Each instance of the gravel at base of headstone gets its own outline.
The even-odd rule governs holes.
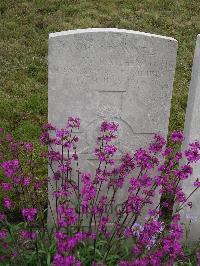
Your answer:
[[[133,151],[138,148],[143,147],[149,143],[155,133],[160,133],[167,137],[174,75],[176,62],[177,42],[175,39],[157,35],[129,30],[119,29],[106,29],[98,28],[94,29],[81,29],[55,33],[51,33],[49,37],[48,76],[48,121],[58,127],[64,127],[67,117],[74,116],[81,118],[81,126],[79,134],[80,140],[80,153],[82,170],[93,171],[96,166],[96,161],[92,154],[95,146],[95,142],[98,131],[98,127],[103,120],[116,121],[119,125],[119,138],[117,142],[118,150],[118,156],[127,151]],[[126,195],[127,185],[124,189],[117,197],[119,202],[123,200]],[[49,196],[52,203],[51,191],[49,191]]]

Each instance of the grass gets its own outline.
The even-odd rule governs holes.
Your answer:
[[[176,73],[173,95],[169,130],[179,129],[183,129],[185,109],[186,109],[188,89],[191,73],[192,61],[197,34],[200,32],[200,5],[199,0],[88,0],[37,0],[33,1],[11,0],[2,0],[0,3],[1,25],[0,58],[0,127],[5,127],[7,130],[12,131],[14,136],[18,139],[29,139],[36,143],[40,130],[40,126],[47,121],[47,98],[48,94],[47,83],[47,73],[48,33],[53,32],[78,28],[99,27],[113,27],[131,29],[174,37],[178,40],[179,44]]]

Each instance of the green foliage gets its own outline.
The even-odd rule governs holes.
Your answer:
[[[12,265],[33,266],[37,265],[44,266],[42,265],[50,266],[54,254],[56,250],[55,238],[52,230],[48,232],[41,229],[43,228],[33,228],[33,231],[37,232],[37,240],[33,241],[34,240],[21,241],[19,235],[20,230],[27,229],[27,223],[23,222],[16,224],[11,224],[7,222],[7,227],[6,227],[9,232],[7,239],[7,243],[9,244],[9,249],[5,249],[5,247],[2,251],[0,246],[0,253],[1,255],[5,254],[6,255],[10,252],[16,252],[19,254],[15,257],[13,257],[13,260],[5,263],[1,262],[1,266],[8,266],[6,265],[12,266]],[[37,248],[34,247],[37,246]]]
[[[19,255],[11,261],[7,262],[1,262],[1,266],[12,266],[16,265],[29,266],[33,266],[37,265],[44,266],[50,266],[52,262],[53,256],[56,251],[56,243],[54,235],[53,229],[48,231],[42,231],[41,228],[33,228],[33,231],[37,231],[37,241],[27,240],[26,242],[20,243],[19,234],[20,230],[27,229],[27,223],[23,222],[16,224],[11,224],[7,222],[7,228],[10,233],[7,239],[7,243],[9,243],[9,251],[19,251]],[[131,259],[132,254],[129,252],[132,246],[132,242],[124,241],[126,242],[120,241],[116,242],[118,243],[114,243],[112,250],[106,260],[106,266],[115,266],[119,260],[126,260]],[[83,265],[91,265],[94,257],[94,246],[93,241],[87,242],[82,241],[77,248],[76,253],[77,259],[81,260]],[[190,266],[197,265],[196,253],[200,248],[199,242],[191,247],[191,245],[185,244],[184,249],[184,253],[186,257],[186,262],[182,262],[177,261],[174,266]],[[99,239],[96,243],[95,254],[95,260],[99,263],[103,261],[106,251],[105,246],[106,248],[107,241]],[[8,250],[3,249],[3,251],[0,246],[0,254],[7,254]],[[37,245],[37,250],[35,249],[35,245]]]

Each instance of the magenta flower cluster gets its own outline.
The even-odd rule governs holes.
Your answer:
[[[14,155],[13,159],[7,159],[1,154],[0,167],[6,179],[0,182],[1,189],[5,195],[2,202],[5,212],[0,214],[0,245],[6,246],[9,233],[6,226],[7,222],[6,214],[15,207],[15,203],[8,194],[15,191],[22,203],[21,214],[26,226],[18,232],[19,237],[25,241],[33,241],[38,252],[38,234],[34,228],[41,228],[42,232],[46,232],[44,217],[41,213],[42,208],[39,204],[38,196],[41,191],[47,191],[47,184],[49,188],[48,218],[54,228],[54,239],[56,243],[56,249],[52,258],[52,265],[61,265],[65,266],[72,265],[106,265],[111,260],[110,255],[116,252],[114,265],[127,266],[141,266],[173,265],[177,260],[184,261],[185,257],[182,241],[184,234],[184,228],[181,224],[181,217],[179,213],[183,208],[192,208],[191,195],[199,189],[200,183],[198,179],[193,180],[194,188],[190,195],[185,195],[181,183],[189,179],[193,172],[193,163],[197,163],[200,159],[200,143],[196,141],[190,144],[187,150],[182,152],[178,149],[180,144],[185,140],[181,131],[173,132],[170,137],[173,146],[166,147],[167,142],[161,135],[155,134],[154,138],[148,147],[139,149],[131,153],[124,153],[119,160],[115,160],[119,155],[117,146],[115,141],[118,136],[119,124],[115,122],[103,121],[100,127],[100,131],[92,159],[94,163],[92,171],[82,171],[83,160],[78,151],[78,139],[77,132],[81,128],[80,119],[70,117],[67,122],[65,128],[58,129],[50,124],[44,125],[40,139],[41,145],[48,146],[48,151],[41,152],[41,158],[48,159],[49,165],[49,176],[43,180],[37,177],[33,171],[32,156],[35,146],[31,143],[15,143],[10,135],[5,134],[1,141],[4,145],[8,145]],[[18,148],[28,154],[27,167],[24,171],[18,152]],[[129,255],[125,258],[118,256],[119,248],[129,247]],[[83,259],[80,254],[84,248],[89,251]],[[7,259],[7,255],[3,255],[1,259]],[[13,250],[9,255],[13,257]],[[21,251],[17,250],[16,255]],[[29,166],[30,171],[26,171]]]
[[[25,220],[29,221],[30,222],[34,221],[37,213],[37,209],[35,208],[23,208],[22,210],[22,214]]]

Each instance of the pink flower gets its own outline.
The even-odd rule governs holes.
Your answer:
[[[136,162],[138,167],[142,167],[142,169],[152,169],[157,162],[155,161],[154,163],[153,157],[145,150],[141,148],[137,150],[136,151],[134,155],[134,158]]]
[[[2,182],[1,184],[1,188],[2,186],[3,190],[8,191],[10,191],[13,187],[14,186],[10,183],[6,183]]]
[[[6,219],[6,215],[4,213],[0,212],[0,222],[4,221]]]
[[[94,199],[96,195],[96,190],[91,179],[91,174],[89,173],[83,173],[81,176],[81,180],[83,184],[83,186],[81,192],[82,197],[82,201],[81,206],[82,204],[82,209],[83,213],[87,213],[89,205],[92,199]]]
[[[75,118],[71,117],[69,117],[67,123],[67,128],[78,128],[79,130],[80,126],[80,118],[76,117]]]
[[[194,186],[196,187],[200,187],[200,181],[196,181],[195,183],[194,181]]]
[[[113,156],[116,152],[117,151],[117,147],[113,145],[107,145],[106,147],[105,145],[104,151],[106,154],[111,155]]]
[[[8,176],[8,178],[13,176],[15,174],[19,167],[19,162],[16,158],[15,160],[5,161],[0,164],[0,165],[3,169],[6,176],[7,178]]]
[[[54,192],[53,191],[53,196],[57,198],[62,197],[67,197],[71,195],[71,191],[69,191],[69,187],[66,185],[62,185],[64,186],[61,186],[60,190],[58,190]]]
[[[77,154],[73,154],[72,156],[75,161],[78,161],[78,155]]]
[[[11,209],[12,205],[12,202],[10,198],[9,197],[5,197],[3,200],[3,204],[6,209]]]
[[[196,141],[196,142],[189,144],[189,148],[185,151],[185,155],[188,161],[191,162],[198,162],[196,161],[200,160],[200,143]]]
[[[0,262],[2,262],[6,260],[6,256],[4,255],[0,255]]]
[[[67,136],[69,135],[69,130],[65,129],[59,129],[61,130],[56,130],[56,137],[60,138],[58,139],[63,139]]]
[[[84,241],[86,239],[87,235],[86,233],[80,232],[77,233],[72,236],[68,236],[62,232],[57,232],[56,235],[58,250],[61,253],[69,252],[73,250],[80,242],[80,241]]]
[[[183,157],[182,152],[177,152],[174,157],[173,160],[177,162],[179,162],[182,158]]]
[[[168,148],[167,147],[163,153],[162,152],[163,157],[167,157],[168,156],[173,152],[173,148],[169,147]]]
[[[75,224],[76,223],[78,218],[77,214],[74,209],[74,208],[69,207],[67,204],[60,204],[58,207],[58,224],[62,227],[64,227]]]
[[[28,186],[29,186],[31,182],[31,178],[29,177],[27,177],[23,179],[23,185],[27,187]]]
[[[80,266],[82,265],[80,261],[78,260],[73,256],[69,256],[65,257],[57,253],[57,254],[54,255],[53,266]]]
[[[100,131],[103,132],[108,131],[112,132],[116,132],[118,130],[119,124],[115,122],[109,122],[106,121],[102,122],[102,123],[100,127]]]
[[[26,230],[21,230],[20,232],[20,236],[25,239],[35,240],[37,235],[36,236],[36,232],[32,232],[34,231],[30,232]]]
[[[12,140],[12,136],[8,133],[7,132],[5,138],[7,141],[11,141]]]
[[[103,216],[100,221],[99,224],[99,229],[98,227],[99,231],[101,231],[103,233],[107,232],[106,231],[106,227],[109,221],[109,217],[107,216]]]
[[[62,174],[61,176],[61,171],[57,170],[59,171],[55,171],[53,175],[53,179],[58,181],[59,179],[60,181]]]
[[[45,130],[55,130],[56,128],[50,123],[46,123],[48,124],[45,124],[41,127]]]
[[[52,143],[53,143],[53,139],[52,139],[47,131],[44,131],[40,136],[39,141],[40,139],[40,142],[44,145],[48,145]]]
[[[32,152],[34,148],[33,143],[25,143],[24,145],[25,149],[29,152]]]
[[[12,253],[12,257],[15,258],[18,256],[18,253],[14,251]]]
[[[3,229],[4,230],[0,230],[0,240],[5,239],[8,235],[8,234],[7,230]]]
[[[129,227],[127,227],[124,231],[124,236],[127,238],[133,237],[133,230]]]
[[[161,152],[163,148],[166,144],[166,142],[164,138],[162,138],[164,137],[158,134],[155,134],[154,137],[154,142],[151,143],[149,147],[149,150],[154,153]]]
[[[184,139],[184,137],[183,132],[179,131],[176,131],[172,132],[170,137],[173,142],[178,142],[182,143]]]
[[[186,179],[192,174],[193,170],[191,166],[186,164],[182,165],[180,170],[175,170],[174,172],[176,176],[182,180]]]
[[[30,221],[34,221],[35,217],[37,213],[37,209],[35,208],[26,208],[22,209],[22,214],[25,220]]]

